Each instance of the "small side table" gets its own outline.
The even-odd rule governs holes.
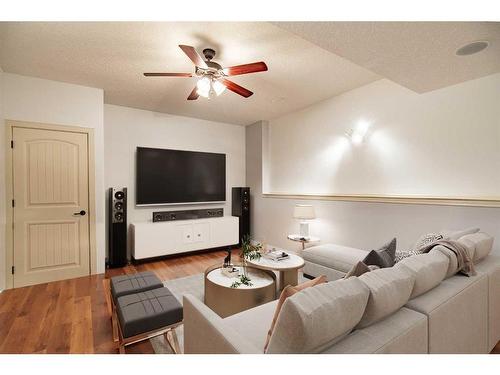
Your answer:
[[[304,266],[304,262],[303,258],[299,256],[294,254],[288,253],[290,255],[287,259],[276,261],[268,259],[263,256],[257,260],[247,260],[248,263],[257,268],[264,270],[270,270],[279,272],[279,277],[278,290],[281,292],[287,285],[296,286],[298,283],[298,270]]]
[[[305,244],[308,243],[319,242],[320,240],[320,238],[312,236],[304,237],[298,234],[289,234],[287,237],[288,239],[292,241],[299,242],[302,244],[302,250],[306,249],[305,248]]]

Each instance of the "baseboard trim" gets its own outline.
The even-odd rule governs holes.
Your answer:
[[[290,199],[301,200],[313,200],[336,201],[384,203],[395,204],[437,205],[459,206],[482,207],[486,207],[495,208],[500,207],[500,197],[449,197],[427,196],[419,196],[411,195],[405,196],[401,195],[364,195],[332,194],[300,194],[276,192],[263,193],[264,198]]]

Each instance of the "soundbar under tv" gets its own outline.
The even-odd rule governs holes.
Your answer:
[[[226,201],[226,154],[154,148],[137,147],[136,180],[136,206],[143,206],[187,204],[217,203]]]

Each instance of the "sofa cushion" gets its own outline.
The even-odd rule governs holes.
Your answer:
[[[266,337],[269,329],[269,325],[273,318],[278,302],[278,300],[275,300],[230,316],[223,319],[224,323],[255,347],[260,349],[261,353],[265,353],[263,349],[266,341]]]
[[[374,323],[393,313],[403,306],[408,300],[411,294],[415,280],[414,274],[404,267],[398,268],[388,268],[376,270],[362,275],[358,279],[366,285],[370,291],[369,299],[363,317],[356,328],[363,328],[369,326]]]
[[[299,292],[307,288],[315,286],[327,282],[326,276],[322,275],[312,280],[309,280],[296,286],[287,285],[281,293],[272,321],[271,326],[269,330],[264,348],[264,351],[266,351],[269,343],[270,338],[274,329],[276,322],[281,310],[284,303],[286,299]]]
[[[409,301],[405,306],[428,316],[429,324],[429,353],[451,354],[470,353],[486,353],[488,337],[488,279],[486,275],[478,272],[476,276],[469,277],[462,275],[457,275],[443,281],[439,286]]]
[[[466,248],[467,252],[468,255],[471,260],[474,260],[475,251],[475,247],[476,247],[474,242],[466,238],[466,236],[456,240],[456,241],[461,244]]]
[[[429,253],[417,255],[404,259],[395,265],[396,268],[400,267],[404,267],[411,271],[415,276],[415,283],[410,298],[414,298],[430,290],[441,283],[442,280],[445,279],[449,264],[449,261],[447,256],[440,252]]]
[[[443,236],[445,239],[456,240],[466,235],[476,233],[481,229],[472,227],[473,228],[468,228],[461,230],[441,230],[440,232]]]
[[[493,246],[494,238],[491,236],[483,232],[476,232],[478,233],[468,234],[461,237],[458,241],[462,243],[468,247],[473,247],[474,250],[472,255],[473,262],[477,262],[489,255],[491,251]]]
[[[407,302],[406,307],[416,310],[427,315],[434,310],[440,308],[442,304],[448,300],[453,298],[471,285],[486,277],[483,273],[479,273],[475,276],[469,277],[460,274],[443,281],[438,288],[434,288],[433,290]]]
[[[439,253],[443,254],[447,257],[449,262],[448,267],[446,274],[446,278],[448,278],[455,275],[458,271],[458,262],[456,254],[451,250],[441,245],[439,245],[435,247],[429,252],[429,254],[438,252]]]
[[[302,252],[302,256],[306,261],[322,265],[345,273],[349,271],[358,261],[362,261],[367,255],[367,251],[349,247],[332,244],[324,244],[322,245],[314,246],[306,249]]]
[[[307,261],[305,260],[303,270],[304,277],[311,279],[318,276],[325,275],[328,281],[334,281],[342,278],[345,276],[345,272],[339,271],[329,267]]]
[[[396,244],[396,238],[393,239],[377,250],[371,250],[368,254],[363,260],[363,263],[370,265],[374,265],[380,268],[385,268],[393,266],[395,262]]]
[[[489,340],[488,351],[492,350],[500,340],[500,255],[489,255],[480,261],[476,266],[476,271],[479,273],[483,273],[487,275],[488,279],[488,324]]]
[[[417,312],[403,307],[393,314],[387,317],[381,321],[366,328],[355,330],[342,340],[322,352],[326,354],[365,354],[378,353],[401,354],[424,354],[428,353],[428,336],[427,317],[423,314]]]
[[[269,343],[267,353],[311,353],[320,352],[340,339],[354,328],[363,315],[369,295],[369,290],[357,277],[330,282],[306,289],[290,297],[286,300],[278,317],[277,322]]]

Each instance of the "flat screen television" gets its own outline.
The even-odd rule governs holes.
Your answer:
[[[210,202],[222,202],[226,200],[226,154],[164,149],[137,147],[136,180],[136,205],[165,205]]]

